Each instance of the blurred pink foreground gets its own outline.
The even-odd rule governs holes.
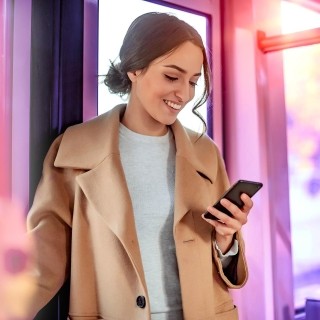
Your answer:
[[[30,275],[31,259],[32,243],[26,236],[25,218],[19,205],[0,198],[0,284],[0,320],[26,320],[27,307],[33,293],[34,287]]]

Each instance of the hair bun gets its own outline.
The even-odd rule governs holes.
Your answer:
[[[129,93],[131,88],[131,82],[129,78],[126,73],[122,71],[121,67],[121,63],[114,64],[114,63],[110,61],[110,67],[108,72],[104,80],[104,84],[108,87],[110,92],[113,93],[118,94],[122,96]]]

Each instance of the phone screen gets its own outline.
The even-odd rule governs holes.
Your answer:
[[[231,212],[229,211],[224,207],[220,204],[221,199],[225,198],[227,199],[236,205],[240,208],[242,208],[244,204],[240,198],[241,194],[244,193],[251,197],[259,190],[262,188],[263,184],[260,182],[244,180],[238,180],[235,184],[231,186],[213,206],[213,207],[226,214],[230,216],[232,216]],[[206,212],[204,216],[209,219],[216,220],[218,219],[210,213]]]

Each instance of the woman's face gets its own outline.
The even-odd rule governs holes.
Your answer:
[[[123,123],[134,131],[144,134],[151,135],[163,135],[167,130],[166,126],[172,124],[176,119],[179,113],[185,106],[195,96],[195,87],[200,76],[203,62],[203,54],[199,47],[188,41],[179,46],[176,50],[169,54],[158,58],[153,61],[146,70],[139,70],[135,72],[129,72],[128,75],[132,83],[132,88],[128,105]]]

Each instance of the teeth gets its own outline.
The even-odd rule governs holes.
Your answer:
[[[172,108],[176,110],[180,110],[182,106],[178,104],[176,104],[170,101],[166,100],[164,100],[165,103]]]

